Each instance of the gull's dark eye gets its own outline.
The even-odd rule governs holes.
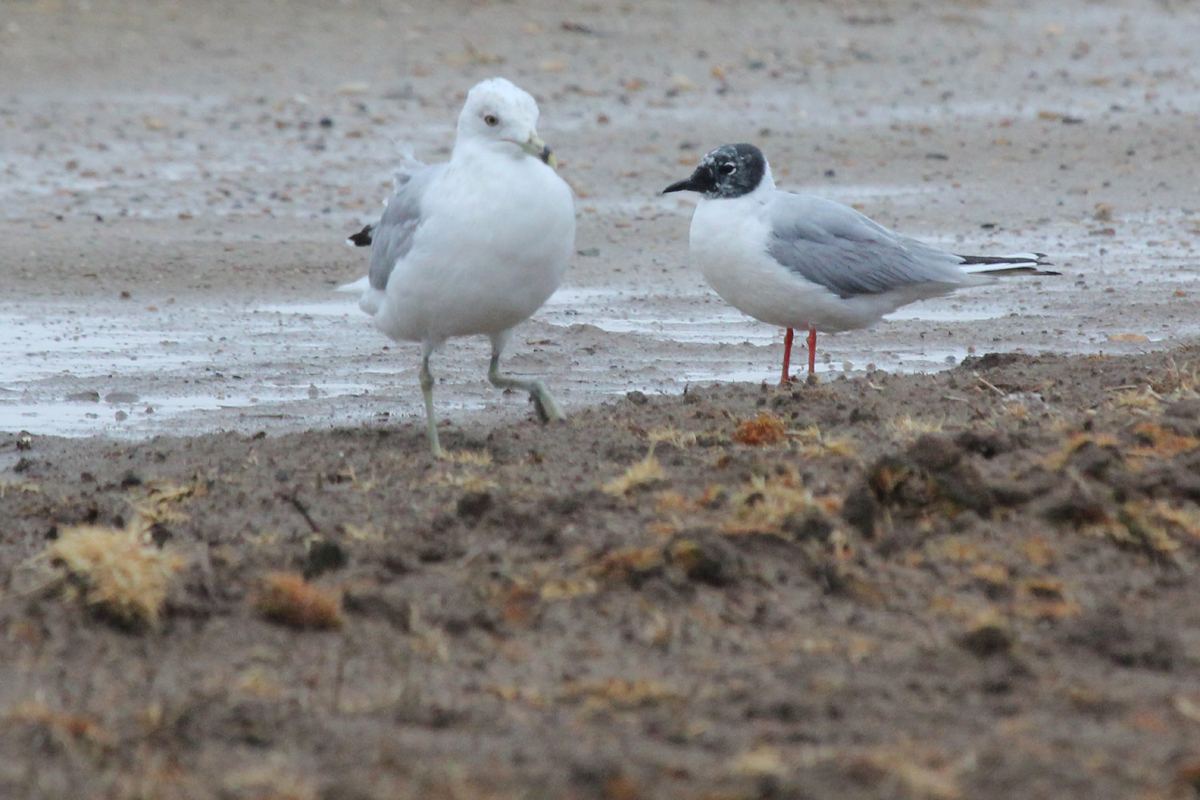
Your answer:
[[[719,172],[724,175],[729,175],[736,171],[736,166],[731,163],[726,163],[721,165],[718,169]]]
[[[499,119],[496,115],[492,114],[488,114],[483,117],[486,124],[493,127],[499,124]]]

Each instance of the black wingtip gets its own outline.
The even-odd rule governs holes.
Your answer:
[[[991,267],[990,269],[977,269],[969,271],[984,274],[1006,274],[1010,275],[1031,274],[1054,276],[1062,273],[1039,268],[1053,265],[1044,253],[1028,252],[994,256],[970,256],[958,255],[962,260],[962,266]]]
[[[347,238],[347,243],[356,247],[363,247],[370,246],[373,241],[373,232],[376,225],[369,224],[360,231]]]

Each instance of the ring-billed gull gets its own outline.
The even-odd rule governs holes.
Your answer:
[[[816,331],[831,333],[869,327],[885,315],[911,302],[947,294],[959,288],[992,283],[999,276],[1019,274],[1057,275],[1037,268],[1049,265],[1041,252],[991,256],[963,256],[944,251],[891,231],[853,209],[830,200],[777,190],[767,161],[760,150],[751,144],[727,144],[708,152],[688,179],[670,185],[662,192],[691,191],[702,193],[690,227],[690,253],[713,289],[727,302],[753,318],[786,328],[782,383],[787,383],[794,328],[808,329],[809,377],[815,376]]]
[[[375,326],[392,339],[422,342],[420,381],[424,397],[430,446],[435,456],[442,455],[435,419],[429,358],[451,336],[487,335],[493,345],[488,376],[494,386],[528,392],[542,421],[564,418],[560,408],[540,381],[522,381],[500,374],[499,357],[512,328],[532,315],[558,287],[574,249],[575,218],[572,190],[554,171],[555,159],[535,130],[539,114],[534,97],[503,78],[488,79],[471,88],[458,120],[456,140],[449,162],[427,166],[409,157],[396,174],[396,190],[377,225],[366,227],[350,241],[372,247],[369,272],[360,307],[375,318]]]

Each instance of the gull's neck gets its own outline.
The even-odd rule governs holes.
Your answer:
[[[457,138],[449,160],[453,163],[458,162],[473,161],[481,158],[493,158],[506,155],[512,158],[517,159],[526,155],[517,145],[511,142],[500,140],[491,140],[473,136]]]
[[[763,203],[767,203],[776,190],[776,186],[773,177],[769,164],[764,165],[764,173],[757,187],[745,196],[754,198],[756,202]]]

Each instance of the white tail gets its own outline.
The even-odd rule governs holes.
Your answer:
[[[366,291],[370,288],[368,276],[364,276],[353,282],[338,286],[335,291],[339,292],[354,293],[361,293]]]

